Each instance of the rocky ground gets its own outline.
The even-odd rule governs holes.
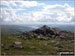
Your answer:
[[[51,28],[46,25],[45,25],[42,27],[28,32],[24,32],[21,34],[16,34],[2,35],[1,38],[1,54],[4,55],[4,54],[11,55],[57,55],[59,52],[64,51],[74,51],[74,33],[69,32],[62,30],[61,30],[57,28]]]

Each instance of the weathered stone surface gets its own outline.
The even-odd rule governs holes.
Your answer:
[[[21,42],[14,42],[15,45],[19,45],[23,43]]]

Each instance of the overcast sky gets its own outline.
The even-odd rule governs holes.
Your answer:
[[[67,23],[71,24],[74,23],[75,19],[74,18],[74,1],[18,1],[14,0],[16,1],[1,1],[0,7],[1,9],[0,23],[5,24],[30,24],[28,23],[32,24],[36,24],[40,23],[41,24],[45,23],[50,24],[57,24],[55,23],[59,24],[63,24],[61,23],[67,24]]]

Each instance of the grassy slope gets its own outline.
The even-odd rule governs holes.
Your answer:
[[[32,54],[30,55],[34,54],[37,55],[35,54],[40,54],[39,51],[42,52],[40,53],[44,55],[47,54],[54,54],[58,53],[56,52],[60,50],[54,50],[56,49],[54,49],[54,45],[57,41],[58,42],[61,44],[59,45],[63,47],[61,50],[62,51],[73,51],[74,48],[73,45],[74,47],[73,43],[68,42],[70,41],[70,39],[66,40],[68,41],[62,40],[59,41],[59,39],[53,38],[49,40],[48,39],[46,40],[40,40],[35,38],[34,40],[34,38],[27,40],[29,39],[25,40],[21,38],[17,38],[17,35],[15,34],[10,34],[8,35],[2,35],[1,38],[1,43],[4,44],[4,48],[2,48],[2,55],[4,53],[11,54],[9,53],[17,55],[21,54],[19,55],[23,54],[21,55],[26,54],[30,54],[28,55]],[[17,49],[11,48],[8,46],[12,45],[15,41],[21,41],[22,42],[22,46],[24,46],[24,49]],[[45,47],[45,43],[47,43],[48,42],[50,43],[46,46]],[[35,49],[30,47],[32,47],[33,46],[37,48]],[[54,41],[54,42],[53,43],[53,41]]]

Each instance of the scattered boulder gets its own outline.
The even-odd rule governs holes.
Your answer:
[[[52,37],[51,34],[47,34],[46,36],[48,37]]]
[[[43,45],[47,46],[49,44],[46,43]]]
[[[40,37],[42,36],[37,36],[38,39],[42,38]]]
[[[15,45],[21,45],[23,43],[21,42],[14,42]]]
[[[25,47],[21,46],[15,46],[15,48],[19,49],[23,49]]]
[[[53,40],[50,42],[53,43],[57,41]]]
[[[72,43],[74,43],[74,40],[71,40]]]
[[[58,36],[62,39],[65,39],[65,36],[63,35]]]
[[[53,38],[56,36],[54,35],[50,36]]]
[[[38,55],[41,55],[42,53],[42,51],[38,51]]]
[[[34,46],[32,46],[29,48],[36,49],[36,47]]]

